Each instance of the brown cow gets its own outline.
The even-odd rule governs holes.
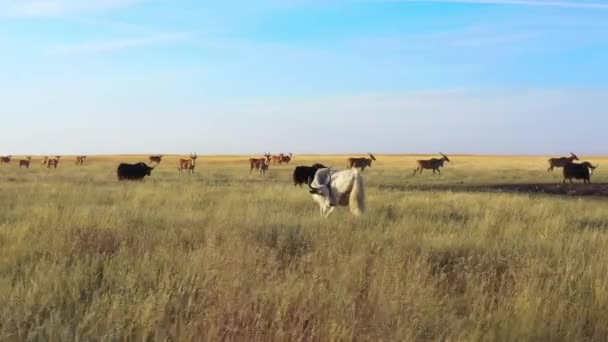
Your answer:
[[[10,156],[6,156],[0,157],[0,164],[9,163],[11,162],[12,156],[8,155]]]
[[[23,159],[19,161],[19,166],[20,168],[23,167],[29,168],[32,157],[30,156],[29,156],[25,158],[27,159]]]
[[[284,163],[289,164],[289,163],[292,159],[293,155],[292,153],[289,153],[289,155],[285,155],[281,154],[281,162]]]
[[[372,162],[376,160],[375,156],[370,153],[368,153],[370,157],[371,158],[348,158],[347,161],[347,168],[361,168],[362,171],[364,171],[366,167],[370,167],[372,166]]]
[[[87,157],[85,156],[76,156],[75,164],[78,165],[84,165],[84,163]]]
[[[252,173],[254,169],[259,170],[261,176],[265,174],[269,167],[272,156],[269,152],[263,155],[266,158],[251,158],[249,159],[250,167],[250,174]]]
[[[59,161],[61,157],[59,156],[57,156],[53,158],[49,158],[47,161],[47,168],[51,168],[51,167],[56,169],[58,165]]]
[[[160,164],[162,160],[163,156],[161,155],[158,155],[154,156],[150,156],[149,158],[150,162],[157,163],[155,164]]]
[[[190,154],[190,155],[189,159],[180,159],[179,162],[179,167],[178,169],[180,172],[184,170],[188,171],[191,174],[193,174],[195,170],[196,164],[197,155],[196,154]]]
[[[45,156],[41,162],[42,165],[47,165],[48,163],[49,157],[47,156]]]

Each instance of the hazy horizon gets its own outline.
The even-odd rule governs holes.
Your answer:
[[[608,1],[527,0],[365,0],[229,2],[204,5],[196,1],[133,0],[0,0],[0,70],[2,77],[0,155],[161,154],[239,155],[288,152],[296,154],[421,154],[540,155],[608,155],[608,146],[601,141],[608,119]]]

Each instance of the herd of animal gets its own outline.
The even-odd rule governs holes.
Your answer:
[[[310,166],[296,166],[292,175],[294,186],[301,186],[306,185],[315,202],[319,205],[321,214],[326,217],[332,213],[337,206],[348,206],[352,214],[358,216],[364,212],[366,199],[362,173],[367,168],[371,167],[376,158],[373,154],[368,153],[369,158],[347,158],[345,170],[339,170],[320,164],[314,164]],[[575,163],[580,159],[572,152],[569,157],[553,158],[548,160],[550,172],[559,167],[563,170],[563,182],[577,180],[583,180],[584,184],[590,184],[593,172],[598,166],[586,161],[581,163]],[[150,175],[157,165],[161,163],[163,159],[162,155],[149,156],[149,161],[153,166],[141,162],[134,164],[120,163],[117,169],[117,178],[121,181],[139,181]],[[277,154],[265,153],[262,158],[249,158],[250,175],[256,169],[261,176],[265,176],[271,164],[289,164],[293,158],[293,154]],[[441,157],[422,160],[417,160],[417,166],[413,174],[421,174],[425,170],[433,170],[433,175],[441,173],[441,169],[445,163],[452,161],[445,154],[439,153]],[[178,171],[193,174],[196,167],[197,153],[191,153],[188,158],[179,158],[178,163]],[[57,168],[62,156],[47,157],[42,158],[41,164],[47,168]],[[28,157],[19,160],[19,168],[29,168],[33,157]],[[87,157],[83,155],[75,157],[75,165],[84,165]],[[0,164],[10,164],[13,156],[2,156],[0,160]]]

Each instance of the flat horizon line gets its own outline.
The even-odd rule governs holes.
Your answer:
[[[160,155],[164,157],[175,157],[188,156],[188,153],[131,153],[123,154],[103,153],[101,154],[18,154],[14,155],[6,154],[0,156],[11,156],[12,158],[23,157],[30,157],[34,158],[39,157],[55,156],[68,157],[84,156],[91,157],[124,157],[147,156],[155,156]],[[559,154],[518,154],[498,153],[494,154],[482,153],[445,153],[450,156],[491,157],[536,157],[559,156]],[[295,156],[303,156],[307,157],[322,156],[348,156],[369,155],[366,153],[358,153],[310,153],[292,154]],[[401,156],[426,156],[439,155],[439,153],[372,153],[376,156],[398,157]],[[263,153],[253,154],[240,153],[224,154],[212,154],[197,154],[198,157],[233,157],[256,156],[263,156]],[[595,153],[589,154],[585,154],[577,153],[580,155],[595,157],[608,157],[608,153],[604,154],[599,154]],[[563,153],[564,157],[570,153]]]

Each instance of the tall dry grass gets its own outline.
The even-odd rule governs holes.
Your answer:
[[[409,191],[407,185],[507,182],[560,182],[559,173],[547,174],[545,157],[453,157],[456,165],[446,167],[441,178],[427,175],[412,177],[415,156],[378,156],[379,163],[365,173],[370,211],[361,219],[353,219],[346,210],[338,210],[328,219],[322,219],[306,190],[293,187],[290,177],[291,167],[273,167],[267,177],[250,176],[245,157],[201,157],[195,176],[179,175],[175,158],[168,158],[142,183],[117,183],[114,170],[118,161],[141,161],[139,156],[89,158],[83,168],[62,160],[58,170],[46,170],[36,163],[28,170],[19,170],[16,164],[0,166],[0,340],[255,340],[270,341],[301,340],[455,340],[545,341],[608,340],[608,210],[603,199],[447,191]],[[294,164],[321,162],[342,168],[345,157],[299,156]],[[600,168],[593,181],[608,180],[608,173]],[[607,159],[589,158],[601,164]]]

